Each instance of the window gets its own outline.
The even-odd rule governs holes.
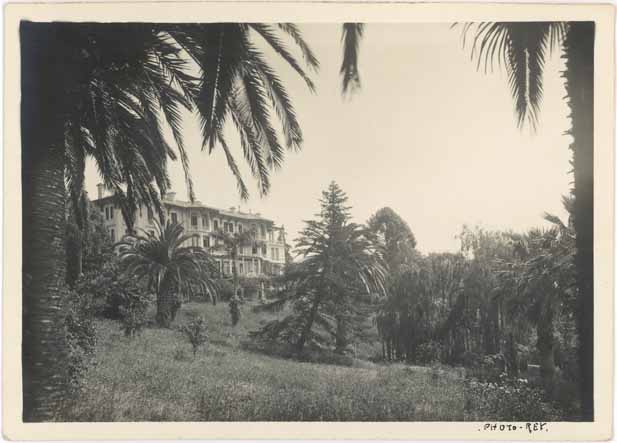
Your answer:
[[[196,227],[198,226],[198,217],[195,215],[191,215],[191,226]]]
[[[178,220],[177,213],[173,212],[171,214],[171,219],[172,223],[178,223]]]
[[[224,232],[229,232],[229,224],[228,222],[224,222],[223,224]]]
[[[115,231],[114,229],[110,229],[110,233],[111,241],[114,242],[115,242]]]
[[[266,234],[266,230],[264,225],[260,225],[261,234],[262,238],[265,238]]]
[[[113,219],[114,215],[114,208],[115,207],[111,206],[109,208],[110,219]]]
[[[151,236],[154,236],[155,234],[154,230],[150,230],[149,232]]]
[[[202,224],[203,228],[209,230],[209,221],[207,217],[206,216],[202,216]]]
[[[234,225],[233,223],[229,223],[229,232],[232,233],[234,232]]]
[[[273,248],[271,248],[271,258],[274,259],[275,259],[275,249]]]
[[[140,203],[139,208],[139,218],[142,218],[143,216],[142,210],[142,206]]]
[[[253,246],[252,249],[252,255],[256,255],[258,254],[258,250],[257,246]]]
[[[214,230],[218,230],[219,228],[219,224],[218,220],[214,220],[213,223]]]
[[[205,248],[209,248],[210,246],[210,240],[209,236],[204,236],[203,239],[203,247]]]
[[[266,246],[262,246],[262,255],[265,257],[267,254],[267,248]]]
[[[238,227],[238,232],[241,233],[243,232],[243,226],[240,224],[238,224],[237,229]]]
[[[243,262],[240,262],[239,265],[239,272],[240,274],[244,274],[244,266]]]

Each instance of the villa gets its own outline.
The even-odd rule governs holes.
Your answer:
[[[168,192],[163,199],[164,212],[165,219],[182,224],[187,234],[197,234],[190,239],[191,246],[208,248],[215,257],[222,275],[231,276],[231,261],[226,251],[218,246],[214,233],[219,230],[232,233],[254,230],[256,245],[241,248],[237,264],[239,275],[247,277],[255,277],[281,275],[286,258],[285,228],[276,226],[272,220],[262,217],[260,213],[242,212],[234,206],[226,210],[207,206],[198,201],[193,203],[177,200],[175,192]],[[113,195],[104,196],[104,185],[98,184],[98,198],[92,201],[100,210],[103,215],[105,225],[113,242],[119,240],[128,233],[123,217]],[[135,229],[155,233],[155,216],[152,210],[140,205],[135,216]]]

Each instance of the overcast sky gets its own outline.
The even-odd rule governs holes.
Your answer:
[[[235,183],[220,149],[209,155],[200,151],[201,137],[197,119],[187,116],[184,124],[185,142],[190,151],[191,166],[197,198],[208,205],[224,208],[235,206],[259,212],[286,227],[289,238],[295,239],[305,220],[311,218],[318,211],[321,192],[333,179],[347,192],[355,221],[363,222],[380,207],[390,206],[408,222],[423,252],[459,250],[459,241],[455,238],[463,224],[479,224],[488,228],[523,230],[543,224],[542,215],[545,211],[565,217],[560,197],[568,192],[572,178],[569,174],[570,137],[563,134],[569,127],[563,82],[559,74],[563,66],[558,53],[547,62],[541,120],[537,133],[517,129],[505,73],[486,74],[477,71],[461,41],[460,31],[445,24],[367,24],[360,52],[362,89],[349,100],[342,99],[338,72],[341,60],[340,25],[303,24],[304,35],[319,58],[321,69],[314,77],[318,92],[311,95],[293,71],[277,60],[272,62],[290,90],[304,135],[304,146],[300,153],[288,153],[282,169],[273,173],[271,193],[261,199],[253,182],[249,202],[240,202]],[[187,199],[181,166],[174,163],[171,168],[172,183],[180,199]],[[90,163],[87,175],[87,189],[91,196],[96,196],[97,173]],[[239,161],[240,149],[235,142]]]

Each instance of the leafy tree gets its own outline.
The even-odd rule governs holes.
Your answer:
[[[82,194],[86,157],[93,157],[106,186],[117,194],[126,223],[131,231],[136,206],[142,203],[161,212],[160,197],[169,188],[166,160],[179,158],[185,170],[189,194],[193,198],[187,155],[181,135],[181,108],[195,109],[202,118],[204,148],[210,153],[217,144],[223,148],[231,171],[237,177],[241,195],[245,198],[248,193],[231,150],[222,136],[224,121],[232,121],[240,135],[242,151],[263,194],[269,191],[269,172],[283,163],[284,148],[297,149],[301,146],[302,134],[288,94],[278,75],[252,41],[252,36],[259,35],[313,89],[314,85],[300,63],[289,51],[282,36],[287,36],[298,47],[306,65],[311,69],[317,68],[317,61],[295,24],[125,24],[35,23],[24,21],[20,26],[22,81],[22,188],[24,197],[23,322],[24,421],[39,421],[52,419],[63,399],[67,377],[65,366],[66,345],[62,312],[65,299],[61,286],[65,279],[64,239],[66,222],[64,212],[66,195],[78,202]],[[177,150],[172,149],[162,136],[161,116],[172,130]],[[274,113],[282,124],[284,144],[273,129]],[[191,75],[196,64],[199,77]]]
[[[574,180],[573,226],[576,233],[576,248],[575,261],[578,292],[577,325],[580,338],[579,355],[581,370],[581,390],[585,420],[593,420],[593,349],[594,345],[593,332],[594,305],[593,276],[593,193],[594,56],[595,22],[576,21],[572,22],[491,22],[465,25],[465,32],[475,27],[475,32],[472,55],[477,58],[479,68],[483,61],[485,70],[496,61],[506,69],[516,111],[519,127],[527,120],[533,127],[537,126],[542,97],[543,69],[547,56],[561,44],[565,61],[563,75],[567,94],[565,98],[570,109],[571,128],[568,132],[573,138],[571,145]]]
[[[105,262],[109,260],[112,253],[111,242],[101,214],[84,195],[83,205],[80,210],[81,214],[76,213],[70,201],[67,205],[67,218],[65,243],[67,267],[67,282],[71,287],[79,277],[85,273],[95,270],[99,271]]]
[[[416,239],[409,226],[395,211],[388,207],[380,208],[369,220],[367,224],[369,228],[381,237],[384,243],[384,257],[391,272],[398,270],[402,264],[407,264],[412,260],[415,253]]]
[[[215,266],[211,258],[201,247],[181,246],[195,235],[184,235],[184,229],[181,224],[167,222],[164,228],[157,224],[155,233],[147,233],[143,236],[127,236],[123,242],[119,243],[121,264],[125,267],[125,273],[137,279],[143,279],[147,281],[148,287],[156,293],[157,307],[156,319],[159,326],[170,327],[180,306],[179,292],[186,290],[191,285],[196,285],[213,299],[216,295],[216,289],[213,283],[213,279]]]
[[[370,230],[349,221],[349,209],[346,205],[347,197],[337,184],[332,182],[327,190],[322,193],[321,210],[317,220],[307,221],[295,248],[302,261],[288,265],[284,279],[283,288],[274,302],[265,305],[263,309],[277,309],[286,304],[291,304],[293,312],[283,320],[271,322],[262,329],[261,334],[273,338],[284,338],[295,344],[298,351],[302,351],[308,340],[327,345],[333,338],[337,352],[343,352],[350,338],[357,334],[362,327],[360,320],[363,305],[370,301],[371,296],[385,294],[385,267],[380,246],[375,236]]]
[[[388,296],[380,308],[376,319],[378,332],[382,341],[384,360],[405,360],[411,362],[428,363],[422,356],[424,350],[440,348],[443,352],[432,357],[453,362],[461,355],[460,344],[461,328],[459,322],[461,289],[469,265],[464,256],[460,254],[441,253],[424,256],[418,254],[406,265],[401,267],[398,272],[389,277]]]

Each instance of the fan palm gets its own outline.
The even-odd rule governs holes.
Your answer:
[[[160,211],[160,197],[169,186],[166,165],[167,159],[179,158],[184,166],[189,195],[193,198],[188,159],[181,135],[181,108],[197,109],[202,118],[205,146],[210,152],[218,142],[224,150],[232,172],[238,179],[241,196],[249,195],[231,150],[222,136],[223,124],[231,118],[240,135],[242,152],[258,182],[260,193],[269,192],[269,172],[282,164],[284,148],[273,129],[273,109],[282,124],[286,148],[298,150],[302,141],[302,134],[289,97],[280,79],[250,38],[259,34],[313,89],[313,85],[299,62],[290,54],[281,36],[286,35],[299,47],[309,68],[317,68],[317,61],[294,24],[248,25],[83,24],[22,22],[20,26],[22,75],[22,190],[24,198],[23,319],[24,420],[33,421],[52,419],[65,390],[63,300],[61,289],[65,271],[62,249],[65,220],[64,205],[67,188],[72,199],[78,201],[82,196],[86,157],[93,158],[105,184],[119,196],[121,209],[130,232],[135,206],[143,203]],[[178,151],[173,150],[162,135],[162,119],[171,128]],[[196,63],[198,75],[192,75]]]
[[[581,370],[581,392],[584,418],[593,421],[593,315],[594,305],[593,282],[593,172],[594,79],[594,40],[595,26],[593,22],[539,22],[495,23],[465,24],[464,31],[465,35],[470,29],[475,29],[471,55],[477,59],[478,67],[490,68],[496,62],[506,67],[510,87],[514,101],[519,127],[526,121],[533,127],[537,125],[543,90],[543,69],[546,58],[560,43],[563,47],[563,57],[565,61],[564,77],[567,94],[566,99],[570,110],[571,128],[568,132],[573,138],[570,148],[573,154],[574,186],[573,223],[576,234],[576,251],[575,260],[578,291],[577,327],[579,335],[579,359]]]
[[[566,306],[575,291],[574,266],[575,237],[572,227],[564,224],[558,217],[546,214],[545,219],[554,225],[548,230],[533,230],[515,240],[516,261],[503,264],[503,269],[498,273],[501,284],[509,298],[506,302],[510,305],[510,311],[521,318],[528,318],[537,330],[537,348],[540,358],[541,374],[548,392],[552,391],[555,372],[554,350],[556,342],[554,331],[554,321],[562,306]]]
[[[216,267],[212,259],[203,248],[191,246],[181,246],[197,235],[184,234],[184,229],[181,224],[169,222],[163,227],[155,221],[156,229],[154,233],[146,233],[142,235],[128,236],[118,244],[120,251],[120,259],[126,274],[139,280],[146,279],[148,288],[154,291],[157,301],[156,321],[161,327],[169,327],[174,319],[177,311],[180,306],[180,292],[191,290],[196,286],[213,300],[216,296],[216,287],[213,279]]]

